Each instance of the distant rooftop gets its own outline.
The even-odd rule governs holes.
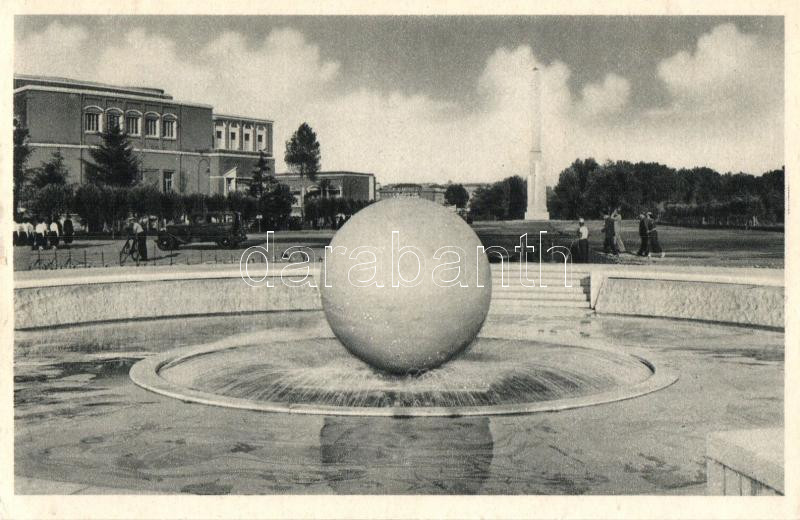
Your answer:
[[[159,98],[167,100],[173,100],[172,96],[168,94],[162,89],[149,87],[131,86],[122,86],[60,77],[17,74],[14,75],[14,89],[29,85],[33,85],[55,87],[110,92]]]
[[[357,172],[349,171],[320,171],[322,172],[317,172],[316,176],[329,176],[350,175],[373,176],[374,178],[374,173]],[[284,172],[280,173],[277,173],[276,176],[299,176],[299,173],[289,172]]]
[[[253,122],[262,123],[272,123],[275,121],[268,119],[262,119],[245,116],[230,114],[215,113],[211,116],[213,120],[223,119],[224,120],[236,120]]]

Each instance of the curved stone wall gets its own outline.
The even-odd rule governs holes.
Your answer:
[[[602,282],[594,309],[600,313],[606,313],[687,319],[760,326],[784,329],[784,287],[780,286],[681,280],[606,277]]]
[[[295,280],[305,274],[306,270],[280,271],[276,267],[267,275],[274,287],[252,287],[242,280],[238,267],[198,266],[190,271],[167,267],[151,270],[133,268],[15,273],[15,328],[21,329],[105,321],[230,313],[321,309],[318,288],[307,285],[295,287],[283,283],[281,276],[293,275]],[[782,270],[688,269],[675,268],[668,271],[586,266],[591,273],[591,303],[597,312],[605,313],[699,320],[779,328],[784,328],[784,291]],[[251,269],[251,278],[258,280],[267,274],[262,264]],[[319,269],[315,267],[308,273],[316,280],[319,276]]]
[[[20,329],[115,320],[139,319],[231,313],[321,309],[318,289],[309,286],[291,287],[283,284],[278,275],[270,275],[274,287],[259,286],[253,287],[244,282],[236,270],[222,273],[195,273],[194,277],[162,275],[148,274],[137,281],[128,276],[105,276],[87,280],[65,279],[32,283],[17,283],[14,300],[16,329]]]

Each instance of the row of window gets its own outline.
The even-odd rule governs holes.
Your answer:
[[[161,179],[161,184],[163,192],[169,192],[173,191],[174,182],[174,171],[164,170]],[[138,182],[143,182],[147,179],[148,181],[159,175],[158,170],[140,170],[138,173]]]
[[[141,136],[141,124],[142,116],[135,112],[130,112],[125,115],[123,124],[122,111],[109,111],[104,114],[98,109],[89,108],[84,113],[84,132],[94,133],[103,131],[103,118],[105,114],[105,123],[109,129],[116,127],[132,136]],[[155,138],[175,139],[177,135],[177,119],[172,113],[162,117],[153,113],[147,113],[144,117],[144,137]]]
[[[216,138],[221,141],[223,138],[223,130],[216,130]],[[233,130],[230,134],[230,139],[232,142],[237,140],[237,133]],[[257,137],[257,141],[258,145],[263,145],[263,134],[259,134]],[[246,133],[244,135],[244,142],[249,144],[250,140],[250,134]]]

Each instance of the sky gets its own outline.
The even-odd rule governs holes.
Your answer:
[[[528,172],[532,119],[530,91],[532,68],[540,68],[542,85],[542,149],[549,185],[557,182],[559,172],[576,159],[655,161],[678,167],[708,166],[718,170],[759,174],[784,165],[784,31],[781,17],[455,16],[400,17],[176,16],[18,16],[15,20],[14,71],[120,84],[163,88],[178,100],[212,104],[216,111],[275,120],[276,169],[284,172],[283,144],[303,121],[316,130],[321,145],[323,170],[373,171],[381,182],[488,182]]]

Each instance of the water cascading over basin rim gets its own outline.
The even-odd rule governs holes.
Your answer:
[[[255,411],[328,415],[408,417],[419,416],[463,416],[519,414],[564,410],[620,401],[648,394],[671,385],[678,379],[636,354],[596,346],[568,345],[517,339],[482,337],[462,356],[440,368],[415,376],[394,376],[376,371],[344,351],[333,337],[307,337],[259,343],[237,340],[179,349],[143,359],[131,368],[130,377],[138,386],[163,395],[189,402]],[[531,348],[538,352],[534,361],[530,359]]]

